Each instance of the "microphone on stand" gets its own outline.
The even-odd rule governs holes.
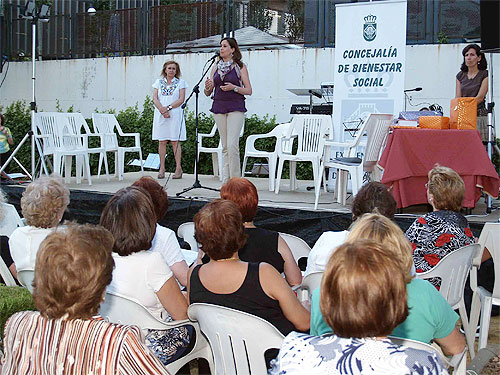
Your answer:
[[[417,87],[413,89],[410,89],[404,90],[405,93],[408,92],[421,91],[422,89],[422,87]]]
[[[216,58],[220,56],[220,52],[218,51],[216,51],[212,57],[211,56],[210,60],[214,60]]]

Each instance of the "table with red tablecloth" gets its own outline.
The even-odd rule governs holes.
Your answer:
[[[473,208],[481,195],[481,189],[494,198],[498,198],[500,179],[488,156],[477,130],[467,130],[407,129],[394,129],[380,158],[379,165],[385,170],[381,182],[387,186],[392,187],[391,191],[397,203],[398,208],[427,203],[426,189],[425,185],[428,180],[427,175],[436,163],[452,168],[461,176],[464,181],[466,189],[462,207]]]

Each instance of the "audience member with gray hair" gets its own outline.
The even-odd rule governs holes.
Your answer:
[[[37,252],[41,242],[58,226],[69,203],[69,191],[64,185],[61,177],[57,176],[50,176],[37,179],[28,185],[22,195],[21,202],[22,215],[26,220],[26,226],[17,228],[12,234],[9,240],[10,251],[17,270],[26,269],[34,269]]]

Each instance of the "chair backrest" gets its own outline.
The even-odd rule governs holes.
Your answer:
[[[387,336],[393,343],[404,346],[437,354],[443,361],[446,367],[450,367],[450,366],[454,368],[453,374],[460,375],[465,375],[466,373],[465,368],[467,357],[465,354],[466,347],[462,352],[449,357],[447,357],[439,350],[435,347],[429,344],[414,340],[410,339],[396,337],[392,336]]]
[[[195,231],[194,222],[187,222],[182,224],[178,227],[177,234],[177,235],[190,245],[190,249],[197,252],[199,248],[199,246],[195,238]]]
[[[52,154],[58,149],[62,146],[60,139],[60,113],[54,112],[37,112],[34,116],[34,121],[37,135],[47,136],[42,139],[43,154],[46,155]]]
[[[33,293],[33,289],[34,271],[33,269],[24,269],[22,270],[18,270],[17,273],[17,278],[18,280],[21,284],[23,286],[31,292],[29,293]]]
[[[0,208],[3,212],[3,218],[0,222],[0,236],[5,236],[9,237],[16,228],[19,227],[25,226],[16,209],[12,204],[6,203],[0,203],[2,207]]]
[[[164,330],[170,328],[168,323],[157,319],[150,313],[148,309],[139,302],[131,298],[119,294],[106,292],[104,301],[101,304],[99,313],[102,317],[110,322],[128,325],[135,325],[145,332],[148,329]]]
[[[78,135],[87,133],[90,133],[88,126],[82,114],[80,113],[61,113],[60,116],[62,121],[60,123],[60,130],[62,137],[62,143],[64,147],[69,150],[76,150],[84,148],[84,146],[82,138],[70,137],[64,137],[68,134],[73,135]]]
[[[320,287],[324,271],[319,271],[317,272],[313,272],[308,274],[304,277],[299,289],[301,294],[298,294],[300,301],[310,301],[313,291]]]
[[[448,254],[440,260],[438,264],[429,271],[422,273],[417,273],[417,277],[421,279],[427,279],[437,277],[441,278],[440,292],[450,305],[453,308],[457,307],[463,296],[465,284],[468,275],[471,268],[473,256],[481,250],[480,244],[472,244],[460,248]]]
[[[366,128],[367,134],[367,143],[364,154],[363,161],[363,166],[365,170],[372,170],[378,161],[382,148],[385,144],[390,127],[393,121],[393,114],[370,114],[366,122],[367,126]]]
[[[0,236],[4,236],[9,237],[14,231],[18,227],[25,225],[21,219],[16,209],[12,204],[6,203],[0,203],[3,213],[3,217],[0,223]],[[15,286],[17,285],[9,269],[1,257],[0,259],[0,274],[6,286]]]
[[[114,114],[110,114],[92,113],[92,121],[95,134],[96,133],[103,134],[107,134],[103,138],[103,142],[102,146],[108,149],[117,149],[119,145],[118,146],[118,141],[117,136],[115,132],[115,127],[119,128],[119,125]]]
[[[324,149],[325,135],[330,126],[331,117],[327,115],[295,115],[291,122],[287,132],[287,138],[291,137],[293,134],[297,134],[298,140],[297,156],[311,156],[322,155]]]
[[[284,233],[280,233],[280,235],[285,241],[289,247],[293,255],[296,262],[298,263],[299,259],[304,258],[308,258],[311,249],[305,241],[298,237],[290,234]]]
[[[265,320],[253,315],[243,312],[220,306],[198,303],[194,303],[188,307],[188,315],[191,320],[198,321],[202,333],[207,337],[213,352],[216,374],[236,374],[240,375],[251,374],[263,374],[267,373],[264,355],[265,351],[272,348],[279,349],[284,337],[275,327]]]
[[[492,296],[494,298],[500,299],[500,223],[485,223],[479,238],[478,242],[482,249],[487,248],[492,257],[494,265],[495,273],[495,281]],[[479,264],[481,260],[482,251],[479,255]],[[472,284],[473,273],[471,271],[471,282]]]
[[[314,290],[315,290],[321,286],[322,276],[323,278],[323,271],[319,271],[317,272],[313,272],[305,276],[303,280],[301,285],[303,290],[307,290],[311,295]]]

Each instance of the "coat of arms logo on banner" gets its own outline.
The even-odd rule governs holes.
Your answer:
[[[377,31],[376,16],[370,14],[370,15],[364,17],[365,24],[364,22],[363,29],[363,36],[366,41],[370,42],[374,40],[377,34]]]

